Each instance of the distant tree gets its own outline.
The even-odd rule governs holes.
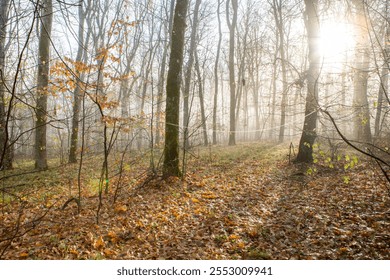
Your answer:
[[[47,124],[47,106],[48,96],[49,74],[51,34],[53,14],[52,0],[44,0],[42,3],[40,17],[40,33],[39,40],[38,61],[37,84],[36,118],[35,143],[35,169],[44,170],[48,168],[47,161],[47,146],[46,142]]]
[[[281,65],[282,75],[282,81],[283,85],[282,89],[281,112],[281,118],[279,132],[279,143],[282,143],[284,141],[286,118],[287,96],[288,87],[287,86],[287,71],[286,64],[287,58],[286,60],[285,32],[283,12],[282,10],[283,2],[280,0],[273,0],[272,6],[273,12],[278,38],[277,42],[279,43],[278,49],[278,53],[280,54]]]
[[[163,166],[163,172],[164,176],[180,176],[179,159],[179,119],[181,74],[183,62],[184,37],[186,26],[186,18],[189,0],[183,0],[176,3],[174,19],[171,40],[171,51],[167,81],[166,90],[167,95],[166,102],[165,135],[164,161]]]
[[[297,155],[296,162],[313,162],[313,145],[317,135],[316,133],[318,109],[318,82],[320,71],[320,57],[318,47],[318,40],[320,32],[320,25],[318,11],[318,0],[305,0],[305,22],[307,31],[309,51],[309,68],[307,74],[307,92],[305,110],[305,116],[302,134],[299,145],[299,150]]]

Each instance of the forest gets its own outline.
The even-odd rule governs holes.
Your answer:
[[[179,260],[183,259],[252,260],[324,259],[329,260],[390,260],[390,123],[389,75],[390,69],[390,2],[381,0],[76,0],[0,0],[0,259],[13,260],[85,259],[90,260]]]

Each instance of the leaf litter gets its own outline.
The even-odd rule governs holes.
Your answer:
[[[35,186],[35,191],[27,190],[26,197],[22,191],[14,193],[24,199],[9,201],[2,200],[0,211],[0,253],[3,259],[390,259],[390,204],[384,181],[371,164],[367,161],[352,169],[340,170],[317,166],[318,172],[310,175],[301,172],[305,167],[289,164],[286,156],[287,152],[282,146],[266,146],[258,144],[248,144],[235,147],[215,147],[211,155],[206,152],[188,161],[188,172],[183,180],[175,178],[163,179],[159,177],[149,178],[142,177],[134,184],[135,174],[127,170],[123,177],[121,192],[114,204],[112,197],[115,190],[104,196],[98,225],[96,224],[97,194],[84,186],[80,214],[76,203],[71,203],[63,210],[62,205],[69,199],[69,186],[57,178],[54,189],[48,177],[38,182],[49,182],[42,187]],[[342,176],[350,176],[347,184]],[[132,167],[134,173],[138,168]]]

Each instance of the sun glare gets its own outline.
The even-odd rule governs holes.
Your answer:
[[[346,56],[353,49],[354,45],[354,35],[350,25],[342,22],[334,22],[326,21],[321,24],[321,32],[319,46],[321,55],[327,67],[333,68],[337,68],[341,67]]]

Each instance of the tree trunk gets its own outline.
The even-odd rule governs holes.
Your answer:
[[[236,93],[235,70],[235,32],[237,24],[238,4],[238,0],[228,0],[226,6],[227,22],[229,29],[230,38],[229,39],[229,73],[230,95],[230,118],[229,145],[231,146],[236,144]],[[232,3],[233,17],[230,22],[230,2]]]
[[[160,141],[161,135],[160,128],[161,124],[162,106],[164,91],[164,86],[166,67],[166,63],[168,55],[167,56],[169,47],[170,49],[170,44],[165,42],[164,46],[160,72],[158,86],[157,101],[156,124],[156,145],[159,145],[161,140]],[[166,37],[168,42],[172,41],[171,40],[170,35],[172,32],[173,16],[175,4],[175,0],[171,0],[169,16],[169,20],[167,33],[165,37]]]
[[[380,76],[380,85],[378,95],[377,104],[377,108],[375,120],[375,137],[380,137],[381,125],[382,111],[384,100],[385,95],[388,91],[389,74],[390,52],[390,18],[389,3],[387,0],[385,8],[385,13],[387,21],[385,29],[386,29],[385,34],[385,40],[384,42],[385,46],[383,50],[383,55],[384,61]]]
[[[48,168],[47,161],[46,128],[47,130],[47,104],[48,96],[47,94],[49,78],[50,54],[50,46],[51,42],[50,38],[51,34],[53,11],[52,4],[52,0],[44,0],[42,3],[41,24],[39,43],[37,83],[36,121],[35,140],[35,168],[39,170],[44,170]]]
[[[186,70],[185,76],[185,80],[183,98],[183,117],[184,139],[184,145],[187,149],[189,145],[189,121],[190,115],[189,100],[191,80],[192,74],[192,70],[194,62],[194,58],[196,49],[196,43],[198,24],[198,18],[199,8],[202,0],[196,0],[194,11],[192,28],[191,31],[191,35],[189,51],[189,58]]]
[[[204,142],[204,146],[208,146],[208,139],[207,130],[206,119],[204,101],[204,92],[203,81],[200,68],[198,56],[197,52],[195,52],[195,67],[197,74],[198,78],[199,98],[201,113],[201,124]]]
[[[219,62],[221,45],[222,41],[222,33],[221,24],[220,11],[221,1],[219,0],[218,1],[217,15],[218,21],[218,30],[219,34],[217,50],[215,63],[214,68],[214,92],[213,113],[213,133],[212,137],[213,139],[213,145],[217,145],[217,118],[218,96],[219,85],[218,76],[218,66]]]
[[[73,93],[73,107],[72,126],[70,146],[69,157],[69,163],[77,163],[77,155],[79,128],[79,119],[81,103],[82,91],[81,86],[83,80],[83,76],[77,66],[75,71],[76,77],[76,85],[75,89]],[[78,42],[79,40],[78,50],[75,63],[82,62],[82,58],[84,51],[85,46],[84,45],[84,21],[85,19],[83,9],[83,1],[79,3],[78,14],[79,12],[79,19]]]
[[[299,150],[297,155],[296,162],[313,162],[313,145],[316,138],[317,115],[318,93],[318,81],[320,70],[320,57],[318,49],[318,40],[320,32],[320,28],[318,14],[318,0],[305,0],[306,14],[306,26],[308,39],[309,53],[309,67],[307,77],[307,92],[304,124],[302,134],[299,145]]]
[[[287,95],[287,77],[286,62],[286,58],[284,40],[284,28],[282,8],[282,1],[278,0],[273,0],[273,7],[274,17],[279,37],[279,49],[282,71],[282,89],[281,112],[281,117],[279,131],[279,143],[282,143],[284,141],[285,129],[286,117]]]
[[[4,71],[5,73],[5,64],[6,52],[5,45],[7,32],[6,27],[7,29],[8,18],[9,0],[1,0],[0,3],[0,158],[0,170],[7,170],[12,169],[12,155],[11,148],[9,145],[9,135],[7,119],[7,115],[5,99],[6,95],[5,78]]]
[[[173,27],[172,33],[171,50],[166,90],[167,94],[166,104],[165,133],[165,142],[164,155],[163,172],[164,176],[180,176],[179,161],[179,120],[180,96],[181,74],[183,59],[184,37],[186,26],[186,17],[188,6],[188,0],[183,0],[176,3]]]
[[[369,63],[369,33],[364,10],[364,0],[358,0],[353,2],[356,10],[355,21],[356,28],[358,28],[358,37],[356,45],[355,56],[354,86],[354,97],[353,104],[355,108],[354,125],[354,136],[355,140],[367,142],[371,142],[372,137],[370,127],[370,115],[367,94]]]

